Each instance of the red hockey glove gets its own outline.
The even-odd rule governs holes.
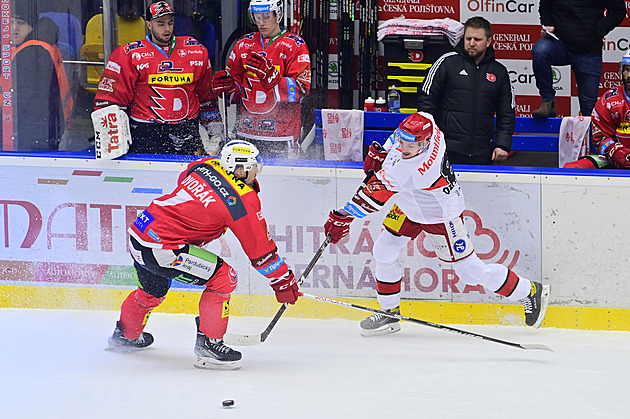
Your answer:
[[[299,292],[299,288],[297,283],[293,272],[290,269],[284,277],[277,279],[270,283],[275,292],[277,301],[280,303],[287,303],[294,304],[302,293]]]
[[[363,169],[366,175],[367,175],[370,170],[377,172],[382,168],[382,165],[388,153],[385,150],[378,142],[374,141],[370,146],[365,160],[363,165]]]
[[[325,232],[326,234],[331,236],[331,243],[336,243],[344,237],[348,235],[350,230],[350,224],[355,218],[349,215],[347,216],[340,215],[337,211],[334,210],[330,212],[329,217],[327,221],[324,226]]]
[[[605,154],[609,162],[613,164],[616,168],[621,169],[630,169],[630,150],[619,143],[617,143],[610,146],[606,149]]]
[[[212,79],[212,87],[214,91],[217,95],[225,94],[229,96],[238,90],[239,90],[239,86],[229,73],[224,70],[220,70],[215,73]]]
[[[248,70],[256,74],[260,80],[264,89],[271,89],[279,83],[281,78],[279,71],[265,56],[258,52],[252,52],[248,57],[245,65]]]

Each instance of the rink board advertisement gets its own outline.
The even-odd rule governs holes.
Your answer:
[[[63,161],[61,166],[52,160],[33,159],[28,166],[20,164],[0,165],[2,192],[0,197],[1,283],[89,287],[135,287],[136,280],[131,258],[127,252],[127,228],[151,200],[173,190],[178,174],[186,165],[177,163],[105,162],[102,167],[93,161]],[[260,178],[263,214],[281,255],[299,275],[324,239],[323,225],[331,208],[342,206],[362,180],[362,171],[352,169],[295,168],[266,166]],[[463,182],[469,207],[463,215],[480,257],[484,261],[502,263],[528,278],[540,277],[540,218],[527,216],[540,212],[539,187],[536,177],[526,176],[512,183]],[[323,296],[373,297],[375,293],[374,262],[371,252],[386,212],[355,221],[347,239],[329,247],[305,282],[304,287]],[[405,271],[403,279],[403,298],[466,302],[496,301],[483,288],[464,284],[449,267],[439,262],[422,234],[400,255]],[[239,294],[273,294],[265,279],[254,271],[235,237],[230,232],[207,247],[235,267],[239,274]],[[0,161],[23,162],[18,158],[7,158]],[[174,282],[173,287],[180,288],[186,285]]]
[[[127,228],[151,200],[171,191],[185,163],[0,157],[0,300],[4,306],[36,306],[19,301],[56,301],[53,308],[78,308],[85,306],[115,310],[137,282],[127,247]],[[626,314],[630,284],[620,272],[630,272],[630,261],[618,255],[627,255],[627,228],[624,221],[630,199],[630,178],[620,171],[585,171],[575,174],[557,169],[524,169],[490,172],[455,166],[468,204],[463,218],[481,260],[503,264],[520,275],[552,285],[551,304],[555,306],[546,316],[553,326],[564,327],[610,328],[629,327]],[[299,276],[323,241],[323,225],[330,210],[344,205],[363,179],[363,170],[344,168],[285,167],[266,165],[260,178],[262,210],[280,254]],[[419,307],[419,314],[435,316],[434,321],[504,321],[506,313],[518,313],[518,306],[481,288],[464,284],[452,269],[440,262],[422,234],[399,255],[403,266],[402,297],[405,304],[430,304]],[[326,297],[363,299],[372,305],[375,295],[374,260],[371,253],[386,212],[353,222],[350,237],[328,247],[304,283],[305,292]],[[247,299],[243,307],[268,309],[272,315],[278,307],[266,279],[254,271],[236,239],[230,232],[207,247],[237,269],[240,281],[235,296]],[[180,312],[190,313],[196,306],[198,288],[174,282],[172,295]],[[451,306],[441,304],[461,304],[453,315]],[[312,312],[330,312],[320,306]],[[520,314],[512,315],[520,325]]]

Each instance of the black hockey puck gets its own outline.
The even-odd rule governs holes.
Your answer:
[[[227,400],[223,400],[222,404],[224,408],[225,407],[230,407],[234,405],[234,400],[228,399]]]

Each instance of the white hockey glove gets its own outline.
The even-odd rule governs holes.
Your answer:
[[[95,139],[95,147],[96,159],[112,159],[120,157],[128,152],[132,139],[130,133],[129,122],[127,114],[116,105],[112,105],[93,111],[91,115],[93,124]]]
[[[219,152],[222,145],[223,131],[223,126],[221,120],[221,116],[218,110],[211,111],[203,112],[200,115],[200,134],[205,152],[209,155],[218,155]]]

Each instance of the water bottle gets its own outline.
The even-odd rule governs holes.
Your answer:
[[[375,111],[378,112],[387,112],[387,104],[384,98],[380,97],[376,100],[375,105]]]
[[[400,94],[398,90],[396,90],[395,86],[392,86],[390,91],[388,95],[388,99],[389,111],[390,112],[400,113]]]
[[[374,111],[375,105],[375,101],[373,98],[369,97],[366,100],[365,98],[364,107],[364,111]]]

